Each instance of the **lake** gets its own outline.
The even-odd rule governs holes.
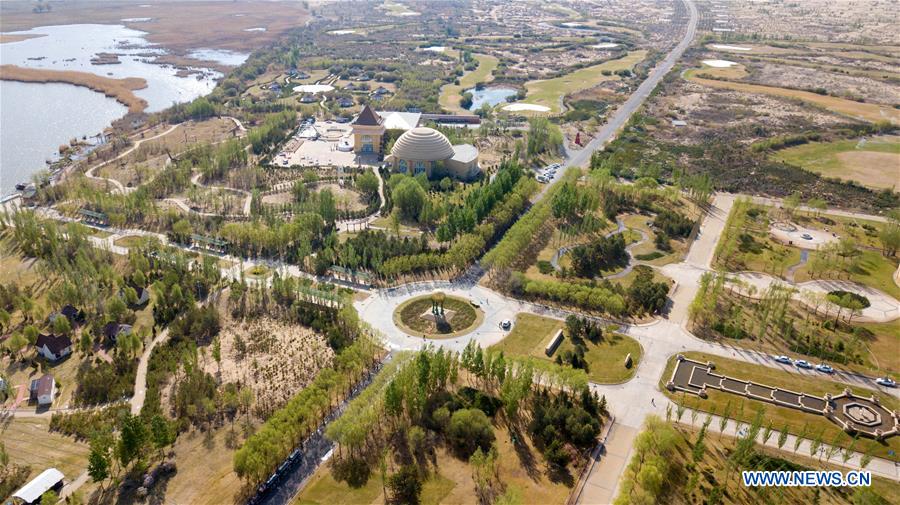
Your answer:
[[[148,103],[147,112],[160,111],[178,102],[186,102],[211,92],[222,74],[206,68],[196,68],[196,73],[179,76],[179,70],[170,65],[154,64],[155,59],[166,52],[144,39],[146,33],[119,25],[80,24],[41,27],[13,33],[44,35],[17,42],[0,44],[0,62],[23,67],[81,71],[114,78],[139,77],[147,81],[148,87],[134,92]],[[32,173],[45,166],[43,161],[54,156],[62,139],[97,134],[127,111],[125,107],[100,93],[69,85],[3,82],[0,121],[3,125],[0,165],[0,194],[7,194],[16,183],[29,180]],[[210,60],[238,66],[248,55],[199,48],[197,55]],[[116,53],[120,64],[92,65],[91,60],[97,53]],[[44,99],[54,102],[52,132],[45,128],[50,117],[41,114],[51,109],[34,111]],[[60,99],[70,92],[70,100]],[[21,147],[7,142],[23,143]]]
[[[511,88],[499,87],[487,87],[480,90],[473,88],[463,91],[466,93],[471,93],[473,97],[472,106],[468,109],[474,111],[480,109],[485,102],[491,107],[506,102],[508,97],[517,95],[517,90]]]
[[[127,107],[87,88],[58,83],[34,84],[0,80],[0,115],[2,119],[0,130],[0,194],[4,195],[12,192],[16,183],[30,181],[32,174],[46,167],[45,162],[63,144],[67,144],[71,138],[95,135],[127,112]]]

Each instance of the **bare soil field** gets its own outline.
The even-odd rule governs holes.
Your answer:
[[[897,45],[896,14],[896,3],[879,0],[860,0],[835,2],[831,0],[807,0],[802,2],[730,2],[725,4],[728,22],[723,25],[733,29],[736,34],[777,39],[793,36],[810,40],[834,42],[862,42]]]
[[[851,98],[856,97],[864,98],[868,102],[873,102],[891,106],[898,101],[900,94],[900,87],[893,83],[882,82],[863,77],[843,75],[811,68],[806,68],[790,65],[783,65],[766,63],[755,65],[749,81],[758,84],[770,86],[794,88],[814,87],[826,89],[830,94],[844,95]]]
[[[649,104],[648,108],[654,115],[674,119],[685,119],[688,126],[676,128],[668,124],[659,125],[653,135],[666,140],[674,140],[681,144],[696,144],[704,142],[709,136],[721,135],[724,130],[736,132],[732,141],[744,144],[750,144],[774,132],[804,131],[808,129],[833,127],[845,122],[839,117],[817,109],[764,94],[748,94],[723,88],[710,88],[688,81],[681,80],[673,84],[672,90]],[[765,122],[768,133],[759,131],[756,127],[761,121]]]
[[[896,123],[900,123],[900,111],[891,107],[886,107],[874,104],[856,102],[851,100],[809,92],[784,88],[729,81],[706,79],[698,77],[688,77],[691,81],[714,88],[730,89],[744,93],[765,94],[791,99],[797,99],[807,103],[827,109],[838,114],[866,121],[874,122],[887,120]]]
[[[141,143],[132,153],[113,163],[108,164],[97,171],[97,175],[117,180],[126,186],[135,186],[147,180],[164,167],[169,159],[167,152],[175,156],[198,144],[215,144],[233,137],[237,132],[235,124],[232,120],[225,118],[215,118],[199,122],[189,121],[179,124],[177,128],[158,138]],[[136,142],[143,138],[150,138],[166,131],[168,125],[145,132],[142,136],[132,139]]]
[[[3,2],[0,6],[3,32],[24,30],[41,26],[86,23],[104,23],[123,24],[131,28],[148,32],[148,40],[180,54],[198,48],[224,49],[247,52],[277,40],[286,31],[304,24],[309,15],[302,2],[274,2],[254,0],[238,2],[214,1],[179,2],[166,0],[160,1],[130,1],[69,0],[48,2],[52,8],[50,12],[32,13],[33,3],[23,1]],[[127,19],[139,19],[147,17],[153,18],[145,22],[121,21]],[[252,28],[265,28],[265,31],[246,31]],[[198,24],[197,19],[205,20]]]
[[[257,412],[266,413],[282,406],[286,401],[311,382],[322,368],[329,366],[335,354],[322,336],[307,328],[267,318],[239,321],[226,316],[223,321],[223,330],[219,336],[221,348],[221,363],[217,364],[211,356],[204,357],[202,366],[210,373],[219,375],[222,382],[233,382],[248,386],[254,391]]]
[[[233,470],[233,457],[236,447],[232,442],[240,443],[245,438],[240,427],[235,422],[234,433],[231,426],[224,426],[215,430],[208,436],[196,431],[181,434],[173,447],[179,471],[165,485],[165,503],[204,505],[219,505],[237,503],[243,483]]]
[[[73,438],[49,431],[49,418],[14,418],[6,417],[0,423],[0,436],[12,463],[31,465],[31,479],[49,467],[55,467],[63,473],[67,480],[74,480],[86,469],[89,446],[85,443],[76,442]]]
[[[147,88],[147,82],[142,78],[131,77],[123,79],[110,78],[86,72],[25,68],[12,65],[0,65],[0,79],[15,81],[35,83],[66,83],[84,87],[103,93],[108,97],[113,98],[128,107],[130,113],[141,113],[147,106],[147,102],[135,95],[132,91]]]

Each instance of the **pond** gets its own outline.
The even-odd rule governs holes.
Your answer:
[[[516,89],[505,87],[487,87],[481,89],[471,88],[464,91],[466,93],[471,93],[473,97],[472,105],[468,110],[477,110],[481,108],[483,104],[487,103],[491,107],[506,102],[508,97],[514,96],[518,93]]]

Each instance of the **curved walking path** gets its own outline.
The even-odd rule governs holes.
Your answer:
[[[617,229],[607,233],[604,237],[610,237],[614,235],[623,233],[627,230],[631,230],[639,233],[641,239],[626,246],[625,251],[628,257],[628,261],[625,267],[621,271],[601,277],[604,279],[610,280],[624,277],[630,273],[636,265],[643,263],[635,260],[632,250],[648,241],[650,237],[643,230],[632,228],[627,228],[621,218],[616,218]],[[556,271],[560,271],[559,260],[568,252],[584,244],[585,243],[576,243],[559,248],[550,261],[551,264]]]
[[[115,179],[101,177],[93,175],[94,171],[120,159],[132,153],[145,142],[159,138],[172,132],[180,126],[180,124],[176,124],[171,126],[163,132],[151,137],[143,138],[135,142],[132,146],[115,157],[92,167],[85,171],[85,177],[92,179],[105,181],[115,186],[117,190],[123,194],[133,190],[135,188],[127,188],[119,181]]]

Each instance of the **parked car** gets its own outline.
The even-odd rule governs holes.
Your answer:
[[[823,373],[827,373],[829,374],[834,373],[834,369],[830,366],[826,364],[820,364],[816,366],[816,370]]]
[[[808,233],[805,233],[801,235],[804,240],[812,240],[813,237],[809,234]]]
[[[780,355],[775,358],[775,361],[785,364],[792,364],[793,362],[790,358],[784,355]]]
[[[537,175],[536,178],[537,181],[545,184],[549,182],[549,179],[544,175]]]
[[[511,329],[512,324],[510,320],[506,319],[502,321],[501,320],[500,326],[503,330],[507,330]]]
[[[813,367],[810,363],[805,360],[796,360],[794,363],[798,368],[810,369],[814,368]]]
[[[888,377],[881,377],[876,379],[876,383],[883,386],[890,387],[896,387],[896,383],[892,378]]]

